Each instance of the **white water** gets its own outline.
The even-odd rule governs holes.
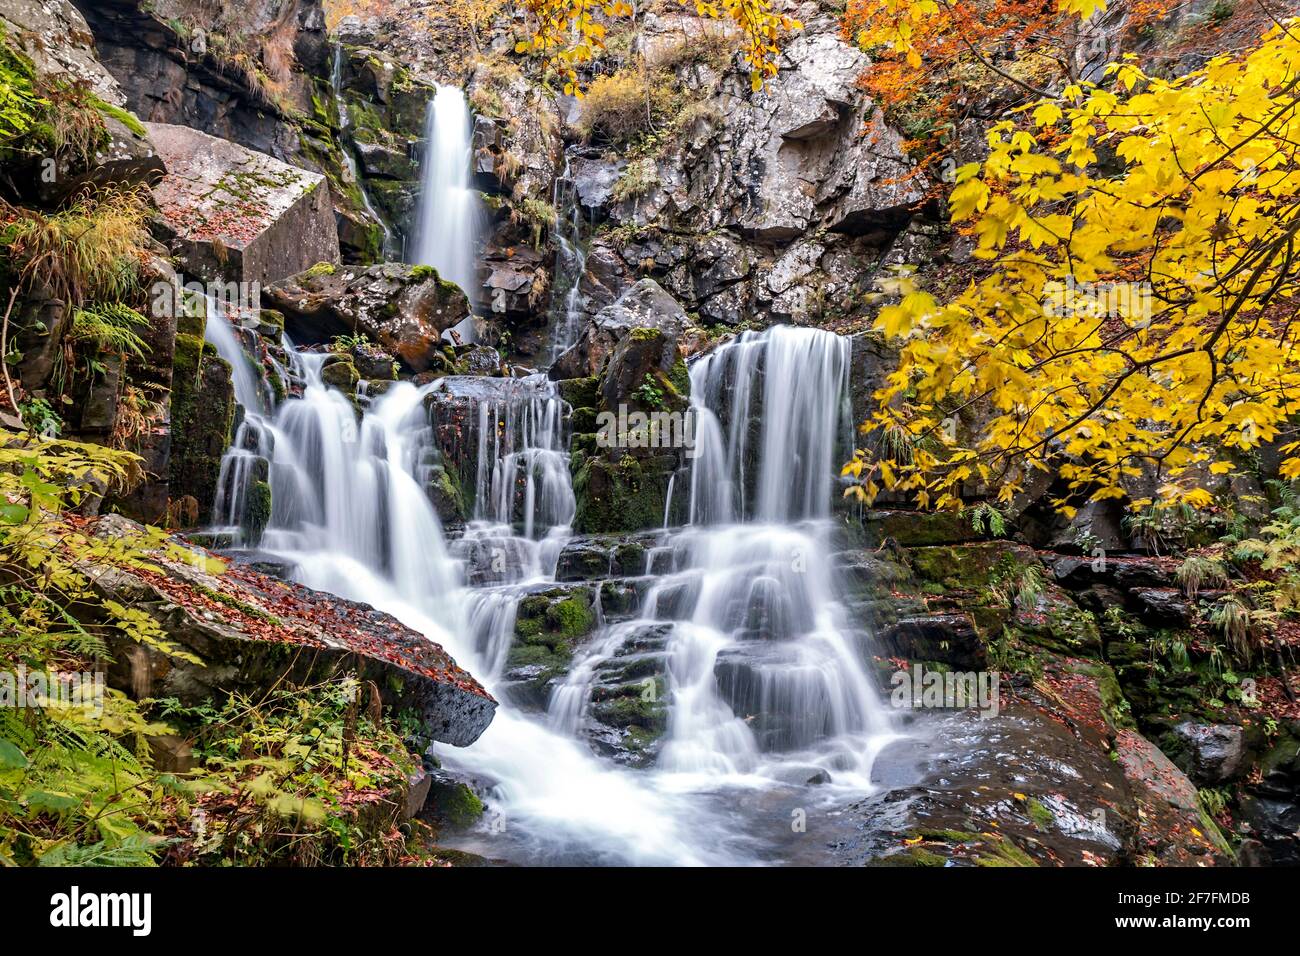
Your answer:
[[[763,855],[742,833],[727,842],[729,793],[797,786],[819,771],[829,772],[834,785],[799,799],[805,803],[868,790],[871,761],[891,734],[864,670],[864,655],[831,592],[827,542],[832,459],[842,420],[837,410],[846,385],[847,344],[827,333],[778,329],[728,345],[691,369],[696,408],[707,436],[691,482],[693,525],[666,537],[659,551],[677,570],[656,578],[636,618],[598,632],[553,693],[549,715],[529,716],[503,702],[487,731],[471,748],[442,752],[445,764],[492,783],[492,820],[505,820],[509,845],[526,859],[675,864],[745,863]],[[455,379],[419,387],[399,382],[372,404],[358,426],[351,403],[319,380],[326,355],[292,352],[290,375],[302,385],[302,398],[283,402],[271,417],[249,416],[244,444],[269,460],[275,510],[261,547],[290,563],[301,583],[380,607],[436,640],[502,700],[502,678],[519,600],[553,580],[556,556],[568,535],[573,496],[562,454],[561,405],[542,375],[528,380],[458,380],[490,387],[471,397],[479,416],[474,522],[449,546],[424,489],[434,449],[426,398]],[[667,648],[668,732],[654,769],[623,770],[596,756],[581,737],[595,669],[644,626],[670,626]],[[483,574],[488,554],[508,556],[502,568]],[[749,457],[746,443],[757,420],[758,455]],[[479,849],[492,854],[497,837],[485,836]]]
[[[586,267],[587,254],[582,237],[582,209],[576,195],[576,188],[571,176],[570,159],[566,152],[564,169],[555,182],[553,198],[554,208],[560,212],[558,226],[554,233],[557,249],[554,275],[556,284],[564,289],[563,296],[555,299],[552,310],[551,359],[555,359],[578,340],[584,319],[581,279]]]
[[[749,863],[772,859],[789,827],[789,806],[834,805],[870,789],[871,761],[893,735],[867,675],[864,635],[853,631],[832,590],[830,500],[834,467],[847,427],[848,345],[829,333],[781,328],[744,336],[693,364],[691,379],[699,455],[669,486],[689,495],[689,527],[663,531],[647,558],[642,597],[631,619],[600,626],[552,690],[547,714],[526,714],[506,701],[506,670],[520,600],[554,586],[557,562],[575,514],[562,403],[543,374],[519,380],[451,377],[421,387],[398,382],[372,401],[359,421],[349,398],[322,384],[321,373],[330,356],[284,346],[291,360],[282,375],[302,393],[275,408],[226,319],[214,315],[207,336],[236,370],[236,392],[247,413],[223,465],[214,524],[238,531],[249,483],[264,475],[273,488],[273,514],[259,548],[283,559],[301,583],[381,608],[440,643],[502,702],[490,726],[470,748],[440,750],[445,765],[491,785],[489,831],[471,837],[480,852],[531,861],[691,864]],[[469,114],[460,91],[442,87],[431,105],[415,258],[468,290],[473,288],[475,197],[469,186]],[[597,755],[586,735],[600,668],[649,633],[661,635],[668,726],[653,767],[631,771]],[[431,469],[439,462],[433,430],[455,420],[472,436],[471,519],[459,535],[446,535],[428,495]],[[580,307],[573,285],[553,344],[558,348],[575,337]],[[763,806],[764,823],[736,809],[754,798]],[[571,254],[580,255],[575,219]],[[813,776],[831,783],[810,789]]]
[[[471,115],[464,94],[459,88],[439,85],[426,114],[424,155],[421,164],[421,187],[412,262],[436,267],[441,277],[460,286],[473,302],[477,295],[475,259],[478,240],[479,200],[470,183],[471,157]]]

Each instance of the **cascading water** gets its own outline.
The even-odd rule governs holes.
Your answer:
[[[557,247],[555,270],[555,289],[563,294],[553,296],[551,347],[552,361],[575,343],[581,331],[584,314],[582,308],[581,279],[586,267],[587,254],[582,237],[582,212],[571,173],[570,158],[566,151],[564,167],[554,186],[554,207],[559,213],[557,227],[553,233]]]
[[[426,116],[424,154],[421,164],[421,187],[412,262],[436,267],[441,277],[457,284],[473,299],[477,287],[475,261],[479,215],[478,198],[470,183],[472,118],[464,94],[459,88],[440,85],[429,104]]]
[[[666,539],[675,570],[659,577],[644,599],[639,622],[622,626],[593,644],[592,656],[610,656],[636,627],[673,621],[667,649],[668,732],[656,766],[662,772],[724,779],[753,774],[785,779],[794,768],[823,773],[846,786],[867,789],[872,759],[891,732],[866,670],[865,635],[854,633],[831,588],[829,503],[834,452],[847,437],[848,341],[821,331],[778,327],[761,334],[748,333],[695,363],[690,373],[697,446],[691,477],[690,526]],[[552,697],[552,721],[569,728],[583,709],[592,666],[590,659],[578,663]]]
[[[665,535],[646,560],[648,586],[636,617],[600,628],[553,692],[548,714],[535,718],[510,706],[503,675],[520,600],[554,585],[555,561],[573,515],[573,494],[563,462],[563,405],[542,375],[520,380],[450,377],[422,387],[397,382],[369,404],[358,425],[351,400],[320,382],[328,355],[291,349],[288,374],[303,396],[283,402],[272,416],[246,419],[258,436],[254,453],[268,461],[275,508],[260,549],[281,559],[304,584],[379,607],[440,642],[503,701],[492,725],[472,747],[443,754],[444,763],[494,785],[490,801],[510,827],[512,853],[523,859],[597,862],[734,863],[764,859],[765,852],[734,818],[726,792],[778,791],[820,774],[837,784],[818,793],[868,790],[871,759],[892,735],[864,668],[865,651],[830,590],[828,509],[835,447],[842,438],[847,344],[829,333],[778,328],[742,338],[694,364],[691,374],[700,445],[690,482],[692,525]],[[582,735],[595,672],[648,629],[666,629],[667,733],[655,767],[639,772],[612,766],[590,751]],[[440,411],[458,402],[473,413],[474,521],[448,544],[427,492]],[[483,837],[482,851],[501,850]]]
[[[265,480],[273,490],[270,521],[256,546],[278,558],[301,583],[378,607],[438,641],[502,701],[493,722],[473,746],[440,754],[445,765],[488,785],[497,829],[464,837],[465,848],[524,861],[688,864],[757,862],[790,856],[788,806],[827,803],[869,790],[872,760],[893,734],[868,676],[866,635],[853,629],[831,586],[833,467],[848,438],[848,342],[816,330],[779,328],[743,336],[695,362],[690,372],[696,447],[692,465],[669,485],[690,490],[688,526],[661,530],[648,544],[643,573],[627,580],[631,604],[606,624],[602,610],[603,583],[557,585],[557,563],[576,513],[565,430],[569,410],[543,373],[520,379],[449,376],[422,386],[395,382],[371,399],[364,383],[354,397],[324,386],[321,371],[333,357],[284,343],[290,366],[281,373],[300,394],[271,409],[266,388],[237,377],[236,388],[247,413],[224,466],[216,523],[242,526],[249,483]],[[468,188],[469,118],[461,92],[442,87],[431,107],[417,259],[466,284],[472,273],[472,197]],[[512,704],[511,652],[522,602],[567,588],[589,589],[597,627],[551,690],[544,714]],[[636,771],[611,762],[592,736],[592,703],[607,667],[650,664],[661,671],[667,730],[648,767]],[[469,507],[464,529],[445,531],[432,502],[434,477],[452,471]],[[255,372],[223,316],[209,322],[209,338],[233,366]]]

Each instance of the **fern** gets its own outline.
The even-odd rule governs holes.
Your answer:
[[[148,326],[148,320],[137,311],[120,303],[74,309],[72,326],[67,338],[69,342],[91,344],[97,352],[107,352],[123,356],[129,355],[143,358],[150,349],[135,329]]]

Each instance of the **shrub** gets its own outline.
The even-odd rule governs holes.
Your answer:
[[[600,137],[616,145],[626,145],[650,128],[653,108],[649,103],[649,93],[642,71],[631,67],[608,75],[597,77],[591,84],[583,100],[577,123],[578,131],[586,138]]]

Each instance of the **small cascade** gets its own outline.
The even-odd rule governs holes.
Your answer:
[[[582,233],[583,217],[570,167],[570,155],[566,150],[564,167],[554,186],[553,204],[557,212],[557,225],[553,233],[557,246],[551,313],[551,356],[553,360],[575,343],[580,335],[584,318],[581,282],[586,267],[587,253]]]
[[[252,356],[261,350],[255,331],[235,327],[218,301],[209,295],[206,300],[204,338],[230,366],[235,400],[243,411],[232,444],[223,456],[213,507],[212,524],[217,533],[228,538],[234,547],[249,544],[246,535],[254,525],[250,512],[255,484],[269,480],[270,435],[267,430],[267,416],[274,403],[274,396],[265,375]]]
[[[480,211],[478,195],[470,183],[472,126],[470,111],[463,92],[456,87],[439,85],[426,113],[424,154],[421,163],[421,183],[412,262],[436,267],[441,277],[459,285],[474,302],[477,288],[475,257],[477,253]]]
[[[357,186],[365,212],[380,225],[384,236],[381,254],[384,261],[401,256],[402,250],[393,230],[383,215],[379,213],[372,200],[361,175],[354,154],[347,144],[343,143],[340,150],[350,176]],[[350,125],[349,110],[343,92],[343,45],[335,42],[333,50],[331,81],[340,121],[341,135],[346,136]]]

